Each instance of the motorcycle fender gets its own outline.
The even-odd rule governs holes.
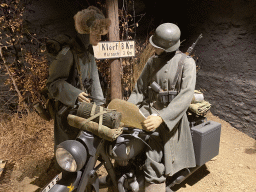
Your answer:
[[[55,185],[54,186],[49,192],[70,192],[68,188],[66,187],[68,186],[57,184]]]
[[[55,185],[54,186],[49,192],[70,192],[77,188],[80,180],[81,178],[82,173],[83,172],[79,171],[74,174],[75,173],[71,173],[67,172],[63,174],[63,178]]]

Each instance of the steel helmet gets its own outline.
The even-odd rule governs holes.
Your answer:
[[[171,52],[175,51],[179,48],[180,44],[180,37],[181,33],[179,27],[176,25],[172,23],[166,23],[159,25],[156,29],[155,34],[151,36],[149,40],[152,45],[157,48],[163,49],[167,52]]]

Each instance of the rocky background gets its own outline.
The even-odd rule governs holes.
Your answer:
[[[197,81],[197,89],[199,89],[204,93],[205,97],[212,105],[211,112],[215,115],[228,122],[233,126],[251,137],[256,138],[256,50],[256,18],[255,14],[256,8],[256,1],[252,0],[228,0],[224,1],[218,0],[188,0],[177,2],[173,1],[167,5],[166,1],[160,0],[153,2],[136,0],[134,3],[135,13],[140,16],[136,17],[138,24],[136,31],[136,40],[146,41],[149,36],[158,25],[165,22],[171,22],[177,24],[180,28],[182,33],[181,38],[182,43],[181,50],[185,52],[190,45],[196,40],[200,33],[204,35],[196,47],[195,58],[199,67]],[[36,34],[35,38],[50,38],[60,33],[70,34],[71,35],[75,33],[73,25],[73,15],[78,11],[90,5],[94,5],[103,8],[100,3],[96,3],[96,1],[87,1],[75,0],[77,1],[59,0],[54,1],[46,0],[33,0],[31,4],[27,7],[24,17],[25,21],[25,25],[29,33]],[[119,1],[120,9],[121,9],[124,1]],[[133,11],[133,7],[126,11]]]
[[[191,27],[191,37],[195,38],[199,33],[203,33],[203,37],[196,48],[196,56],[199,57],[198,62],[199,68],[197,82],[197,87],[203,91],[207,100],[212,104],[212,113],[228,122],[233,126],[251,137],[256,138],[256,55],[256,19],[255,15],[256,7],[256,2],[248,0],[235,0],[233,1],[208,1],[204,3],[195,4],[190,11],[203,10],[198,12],[198,15],[190,17],[189,23]]]

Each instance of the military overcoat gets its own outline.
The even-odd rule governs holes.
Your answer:
[[[55,106],[55,117],[54,126],[55,142],[55,146],[61,142],[68,139],[74,139],[79,131],[79,130],[69,126],[67,122],[67,114],[61,115],[63,116],[58,115],[58,111],[65,105],[72,108],[76,104],[78,95],[82,92],[79,79],[79,73],[77,68],[74,62],[75,62],[74,56],[77,55],[77,60],[81,73],[82,83],[86,80],[91,82],[90,90],[84,90],[94,98],[94,102],[98,105],[102,105],[104,102],[104,98],[102,90],[100,83],[98,71],[95,60],[91,45],[89,45],[89,39],[87,35],[87,42],[84,46],[83,52],[78,54],[72,54],[74,53],[69,46],[64,47],[59,53],[55,59],[50,65],[49,70],[49,76],[47,82],[47,87],[50,94],[55,100],[58,103]]]
[[[194,59],[190,57],[185,57],[181,81],[181,86],[179,94],[167,105],[161,104],[157,99],[157,93],[149,89],[148,86],[154,81],[159,84],[163,91],[171,90],[170,86],[172,83],[178,67],[178,63],[182,55],[178,50],[169,60],[163,59],[159,56],[152,56],[147,62],[142,72],[128,101],[137,105],[146,117],[153,113],[155,113],[162,117],[166,132],[161,136],[164,144],[163,149],[163,160],[165,167],[165,175],[172,175],[182,169],[196,166],[193,146],[189,124],[187,117],[186,112],[193,97],[196,80],[196,67]],[[160,65],[162,66],[152,77],[152,71]]]

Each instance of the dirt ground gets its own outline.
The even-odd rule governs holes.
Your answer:
[[[256,192],[256,141],[243,133],[234,128],[228,123],[209,113],[207,116],[208,119],[213,121],[220,122],[222,126],[221,132],[220,147],[219,155],[211,160],[212,161],[207,162],[205,167],[203,167],[199,170],[193,175],[182,183],[176,190],[180,192],[225,192],[229,191],[236,192]]]
[[[243,133],[234,128],[228,123],[209,113],[208,112],[207,119],[220,122],[222,126],[219,155],[208,162],[181,184],[172,189],[175,191],[182,192],[190,191],[188,192],[224,192],[228,191],[237,192],[256,192],[256,141]],[[20,161],[24,162],[22,166],[16,166],[17,163],[13,162],[8,163],[4,172],[0,179],[0,192],[9,192],[13,191],[17,192],[37,192],[52,179],[57,172],[53,169],[53,163],[52,158],[48,153],[52,154],[52,150],[46,154],[39,154],[42,158],[41,162],[34,158],[28,157],[23,157]],[[52,147],[52,145],[48,146],[47,142],[44,147]],[[103,192],[107,190],[103,189],[100,191]]]

